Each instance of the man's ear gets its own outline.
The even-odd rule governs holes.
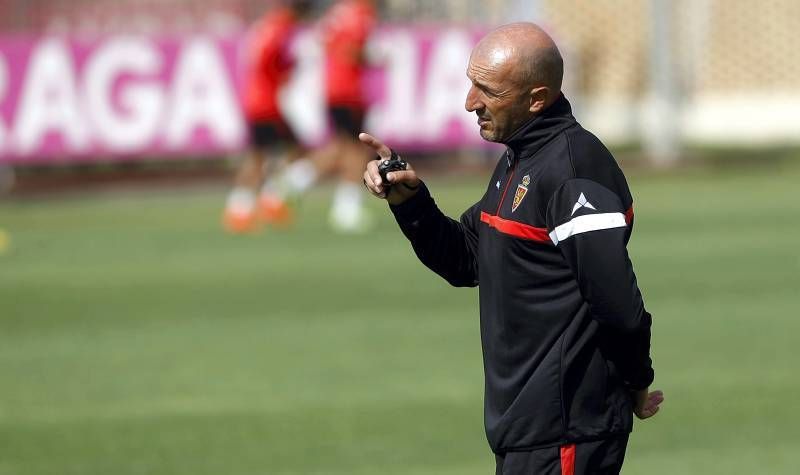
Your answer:
[[[530,94],[530,104],[529,111],[534,114],[539,114],[549,105],[549,101],[551,94],[550,88],[542,86],[531,89]]]

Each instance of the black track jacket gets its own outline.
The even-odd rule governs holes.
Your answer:
[[[575,121],[568,101],[562,96],[552,106],[526,124],[510,138],[482,199],[461,216],[460,223],[445,216],[436,206],[424,183],[414,197],[391,209],[421,262],[455,286],[479,286],[481,335],[485,375],[485,428],[492,451],[499,453],[598,439],[632,431],[632,405],[628,390],[648,388],[654,378],[649,355],[651,316],[645,309],[626,248],[633,226],[632,198],[623,174],[605,145]]]

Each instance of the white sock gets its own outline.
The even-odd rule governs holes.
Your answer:
[[[226,209],[232,213],[241,214],[248,214],[254,210],[256,202],[256,195],[251,189],[244,187],[235,187],[228,195],[226,203]]]
[[[260,191],[260,195],[264,196],[277,197],[279,194],[279,188],[277,184],[275,179],[268,179],[263,185]]]
[[[274,157],[270,158],[269,156],[264,159],[263,170],[266,178],[259,192],[260,195],[276,197],[280,195],[281,183],[282,177],[287,165],[284,151],[275,150]]]
[[[342,182],[338,186],[335,192],[331,209],[330,219],[333,226],[343,231],[353,230],[357,230],[365,225],[365,216],[362,208],[363,196],[363,191],[358,184],[347,182]]]
[[[282,177],[282,184],[285,186],[284,195],[297,195],[302,194],[308,190],[316,181],[318,177],[318,171],[312,162],[308,159],[299,159],[286,167]]]

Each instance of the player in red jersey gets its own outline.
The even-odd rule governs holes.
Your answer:
[[[362,128],[368,102],[365,92],[366,44],[376,22],[375,4],[370,0],[339,0],[328,10],[320,24],[325,54],[325,95],[332,134],[331,139],[306,160],[300,160],[288,168],[286,175],[290,195],[304,192],[319,176],[335,173],[339,176],[340,182],[335,193],[330,214],[330,221],[335,230],[346,232],[357,232],[365,229],[367,222],[362,205],[361,175],[365,164],[371,156],[371,151],[358,141],[357,137]]]
[[[261,219],[278,224],[285,224],[290,218],[289,210],[280,198],[265,183],[266,173],[271,173],[282,159],[298,155],[300,148],[295,136],[283,117],[278,100],[281,89],[288,79],[294,67],[294,62],[290,54],[289,46],[302,18],[309,12],[312,1],[308,0],[283,1],[263,16],[253,28],[248,38],[245,53],[245,81],[242,100],[244,112],[249,131],[250,149],[236,173],[234,187],[228,197],[222,223],[228,231],[238,233],[251,231],[257,228]]]

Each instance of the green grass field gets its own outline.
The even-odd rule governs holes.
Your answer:
[[[0,474],[460,474],[493,474],[493,463],[482,430],[482,381],[476,290],[451,288],[420,265],[378,200],[370,202],[380,220],[374,233],[358,237],[333,235],[324,224],[329,188],[318,190],[304,202],[296,229],[244,237],[225,236],[217,226],[224,189],[194,188],[171,192],[143,190],[0,202],[0,225],[11,237],[11,245],[0,257]],[[655,319],[653,349],[658,383],[668,397],[659,416],[635,427],[624,474],[795,474],[800,450],[800,233],[800,167],[775,168],[630,176],[636,201],[637,225],[630,249],[647,304]],[[478,198],[484,183],[476,178],[430,180],[441,206],[455,215]]]

